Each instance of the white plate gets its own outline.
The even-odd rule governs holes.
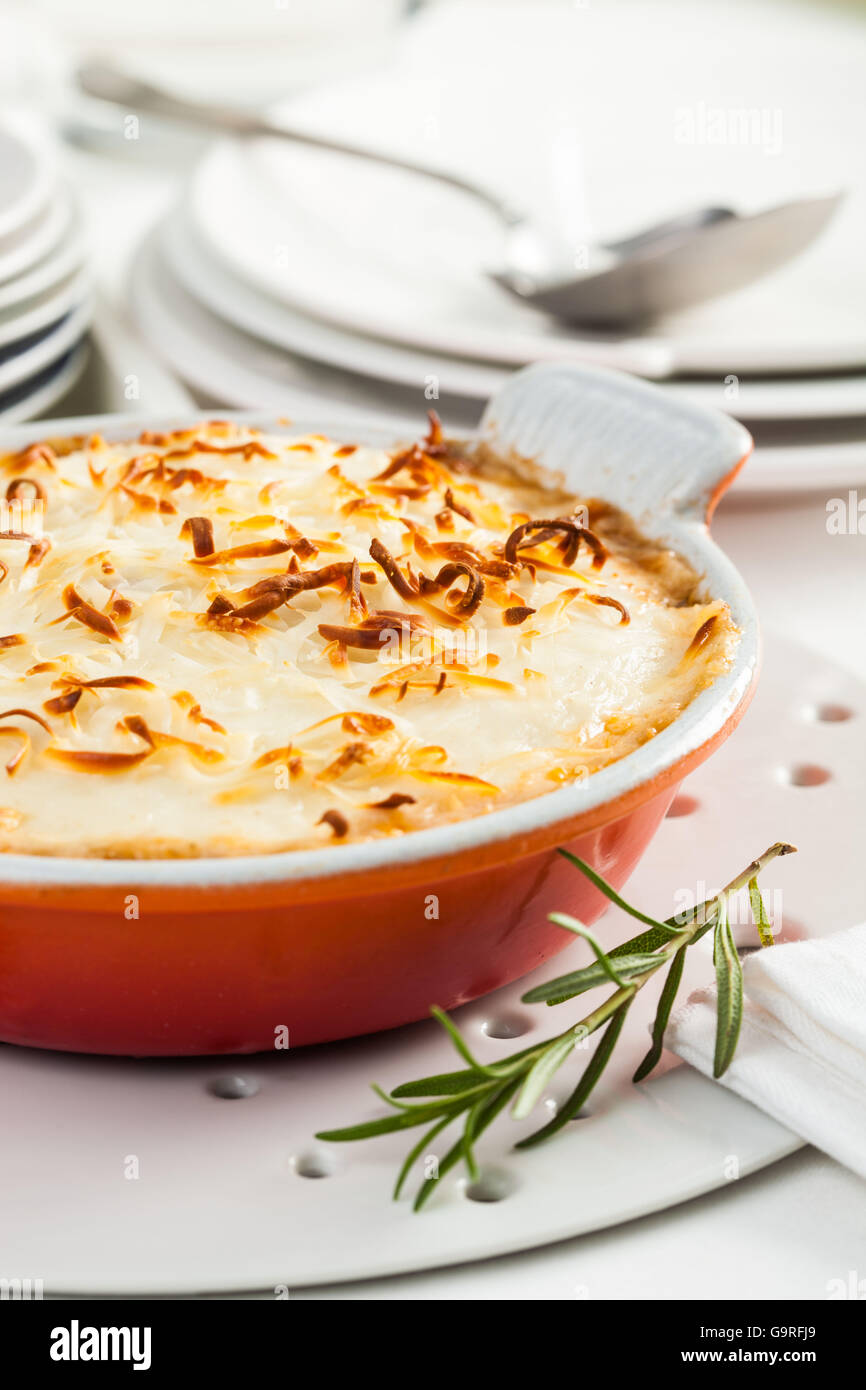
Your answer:
[[[8,115],[0,116],[0,169],[3,175],[0,185],[0,251],[13,249],[28,237],[34,224],[50,200],[56,182],[56,165],[53,153],[44,138],[25,120]]]
[[[91,317],[92,307],[90,300],[86,299],[78,304],[66,317],[23,349],[16,352],[15,347],[0,349],[0,393],[6,392],[27,381],[62,357],[86,332]]]
[[[854,487],[866,481],[866,433],[861,439],[837,443],[817,443],[801,445],[759,445],[733,486],[732,496],[751,494],[787,494],[793,492],[803,492]]]
[[[73,208],[71,198],[66,190],[61,189],[38,218],[29,235],[20,243],[6,250],[0,247],[0,287],[5,288],[9,282],[29,271],[51,254],[60,250],[69,236],[73,225]]]
[[[161,253],[177,280],[206,307],[231,324],[273,344],[331,366],[419,390],[435,378],[441,391],[483,402],[498,390],[510,369],[496,364],[432,353],[349,332],[327,322],[299,313],[237,278],[203,245],[183,207],[163,221],[159,239]],[[658,383],[668,395],[707,407],[723,410],[742,420],[788,420],[866,416],[866,375],[742,380],[730,375],[715,381],[674,381]]]
[[[292,357],[245,333],[215,315],[187,293],[160,257],[158,232],[141,247],[134,260],[130,280],[130,297],[137,324],[151,346],[192,388],[214,403],[240,408],[279,408],[295,413],[325,405],[332,414],[350,407],[352,411],[389,410],[395,427],[416,431],[426,409],[434,403],[452,429],[471,429],[477,422],[481,408],[460,395],[450,397],[442,381],[438,400],[426,400],[423,390],[399,389]],[[766,493],[854,486],[866,479],[866,429],[862,440],[759,447],[733,485],[736,494]]]
[[[134,258],[129,281],[130,304],[138,327],[151,347],[192,388],[210,400],[229,407],[277,409],[294,414],[327,408],[329,415],[388,412],[393,425],[415,431],[430,405],[442,403],[425,400],[423,393],[389,387],[310,364],[275,349],[222,321],[192,298],[161,263],[154,236],[147,239]],[[473,426],[481,415],[479,407],[464,424]]]
[[[645,1049],[654,999],[649,985],[632,1009],[613,1061],[587,1106],[589,1114],[547,1145],[518,1155],[509,1146],[537,1123],[498,1122],[477,1146],[485,1178],[501,1179],[507,1195],[499,1202],[468,1201],[464,1181],[452,1173],[421,1216],[390,1200],[391,1183],[411,1141],[400,1135],[354,1145],[326,1146],[311,1139],[317,1129],[356,1122],[383,1112],[367,1083],[393,1084],[457,1065],[448,1041],[433,1022],[339,1044],[274,1055],[156,1062],[43,1053],[14,1047],[0,1049],[0,1085],[4,1109],[3,1182],[0,1186],[0,1268],[43,1279],[45,1295],[276,1291],[433,1267],[526,1249],[631,1219],[726,1185],[793,1151],[798,1138],[736,1096],[680,1064],[638,1088],[627,1079]],[[781,833],[799,843],[801,854],[771,866],[763,886],[786,938],[829,932],[866,916],[866,883],[860,870],[860,792],[866,773],[866,687],[807,649],[769,637],[761,686],[740,730],[686,784],[696,810],[666,820],[628,887],[630,900],[665,913],[685,904],[685,894],[712,891]],[[578,1000],[552,1011],[520,1005],[520,994],[553,971],[549,962],[539,973],[460,1010],[457,1018],[484,1062],[577,1021],[591,1004]],[[690,951],[682,995],[713,975],[709,941]],[[818,764],[833,773],[821,786],[796,787],[778,774],[798,763]],[[230,1105],[209,1089],[221,1078],[239,1073],[252,1094]],[[609,946],[630,931],[627,919],[610,912],[596,929]],[[821,722],[809,716],[822,705],[843,706],[853,713],[847,722]],[[566,1096],[585,1053],[556,1080],[548,1100]],[[556,974],[587,961],[582,942],[555,960]],[[517,1043],[491,1037],[485,1027],[507,1021],[521,1037]]]
[[[740,380],[734,373],[713,382],[704,380],[680,380],[660,383],[666,394],[704,407],[720,409],[743,421],[798,421],[866,417],[866,374],[853,373],[845,376],[820,375],[812,377],[766,378],[747,378]]]
[[[800,259],[754,286],[661,322],[640,341],[573,333],[515,302],[484,279],[483,270],[500,260],[499,234],[484,213],[455,194],[384,169],[275,142],[216,146],[194,175],[191,203],[197,231],[221,260],[244,280],[292,307],[354,331],[441,353],[517,365],[547,357],[590,358],[659,377],[673,372],[734,374],[845,370],[866,366],[864,193],[853,187],[866,137],[866,106],[853,98],[866,57],[866,25],[822,7],[790,13],[763,3],[687,7],[665,0],[648,7],[612,0],[602,6],[437,6],[408,28],[402,58],[392,67],[299,97],[283,114],[296,123],[454,169],[500,187],[541,214],[554,207],[572,256],[597,239],[614,237],[689,205],[731,202],[745,210],[837,185],[851,188],[847,202],[824,237]]]
[[[180,208],[161,224],[158,240],[160,252],[175,278],[209,310],[248,333],[293,353],[350,372],[423,391],[427,381],[435,376],[441,390],[484,403],[498,388],[510,371],[502,366],[433,354],[373,337],[360,336],[295,311],[235,277],[210,251],[198,236],[186,212]]]
[[[17,305],[7,313],[0,310],[0,349],[6,349],[59,322],[62,318],[86,299],[91,287],[91,277],[88,269],[80,269],[50,290]]]
[[[38,419],[66,395],[75,385],[83,373],[89,357],[89,345],[82,341],[61,361],[18,388],[0,395],[0,420],[4,425]]]

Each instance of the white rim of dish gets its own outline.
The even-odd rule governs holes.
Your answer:
[[[758,625],[751,598],[737,569],[712,540],[704,522],[695,515],[667,512],[652,533],[668,542],[704,576],[709,591],[726,601],[742,633],[733,667],[693,700],[672,724],[632,753],[581,782],[490,813],[409,834],[387,842],[375,841],[311,850],[223,858],[111,860],[4,854],[0,871],[4,885],[30,883],[76,887],[140,883],[152,887],[206,887],[318,880],[419,863],[444,855],[463,854],[472,849],[547,828],[604,806],[650,783],[707,743],[727,723],[752,686],[758,660]],[[189,427],[190,419],[114,415],[51,421],[51,434],[100,432],[107,438],[128,438],[141,430]],[[267,412],[232,412],[230,418],[279,433],[287,431]],[[23,447],[40,435],[31,427],[17,430],[0,446],[4,451]],[[358,430],[374,443],[394,445],[393,425],[374,430],[365,424]],[[678,410],[706,422],[708,413],[680,406]],[[631,389],[657,395],[651,387],[633,381]],[[310,428],[328,432],[329,421],[317,420]],[[737,430],[735,424],[719,416],[719,424]],[[293,422],[292,432],[305,429],[305,421]],[[346,423],[336,423],[335,432],[346,431]]]

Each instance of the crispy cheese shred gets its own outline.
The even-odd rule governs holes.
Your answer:
[[[537,546],[554,538],[561,532],[560,545],[563,566],[569,567],[574,564],[582,541],[591,549],[593,568],[601,568],[608,554],[601,540],[591,531],[568,519],[559,518],[552,520],[530,521],[522,523],[513,530],[506,541],[504,550],[505,558],[511,563],[517,563],[520,549]]]
[[[202,516],[197,516],[186,519],[181,528],[181,536],[189,535],[192,540],[195,557],[200,559],[215,554],[213,524],[209,518]]]
[[[317,823],[320,825],[327,825],[332,829],[335,839],[342,839],[348,834],[349,828],[349,823],[345,816],[338,810],[334,809],[328,809],[322,815]]]

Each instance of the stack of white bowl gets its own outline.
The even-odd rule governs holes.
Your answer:
[[[0,422],[7,423],[41,416],[70,391],[85,367],[88,352],[86,337],[91,315],[91,295],[80,220],[70,191],[59,176],[54,149],[33,124],[20,116],[0,115]]]

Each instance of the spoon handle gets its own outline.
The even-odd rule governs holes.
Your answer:
[[[88,94],[114,104],[237,136],[275,138],[330,152],[346,155],[434,180],[473,198],[487,207],[507,226],[514,226],[523,221],[525,217],[496,194],[459,175],[327,137],[287,127],[261,114],[220,103],[203,102],[181,97],[131,75],[107,61],[89,60],[82,63],[77,70],[78,85]]]

